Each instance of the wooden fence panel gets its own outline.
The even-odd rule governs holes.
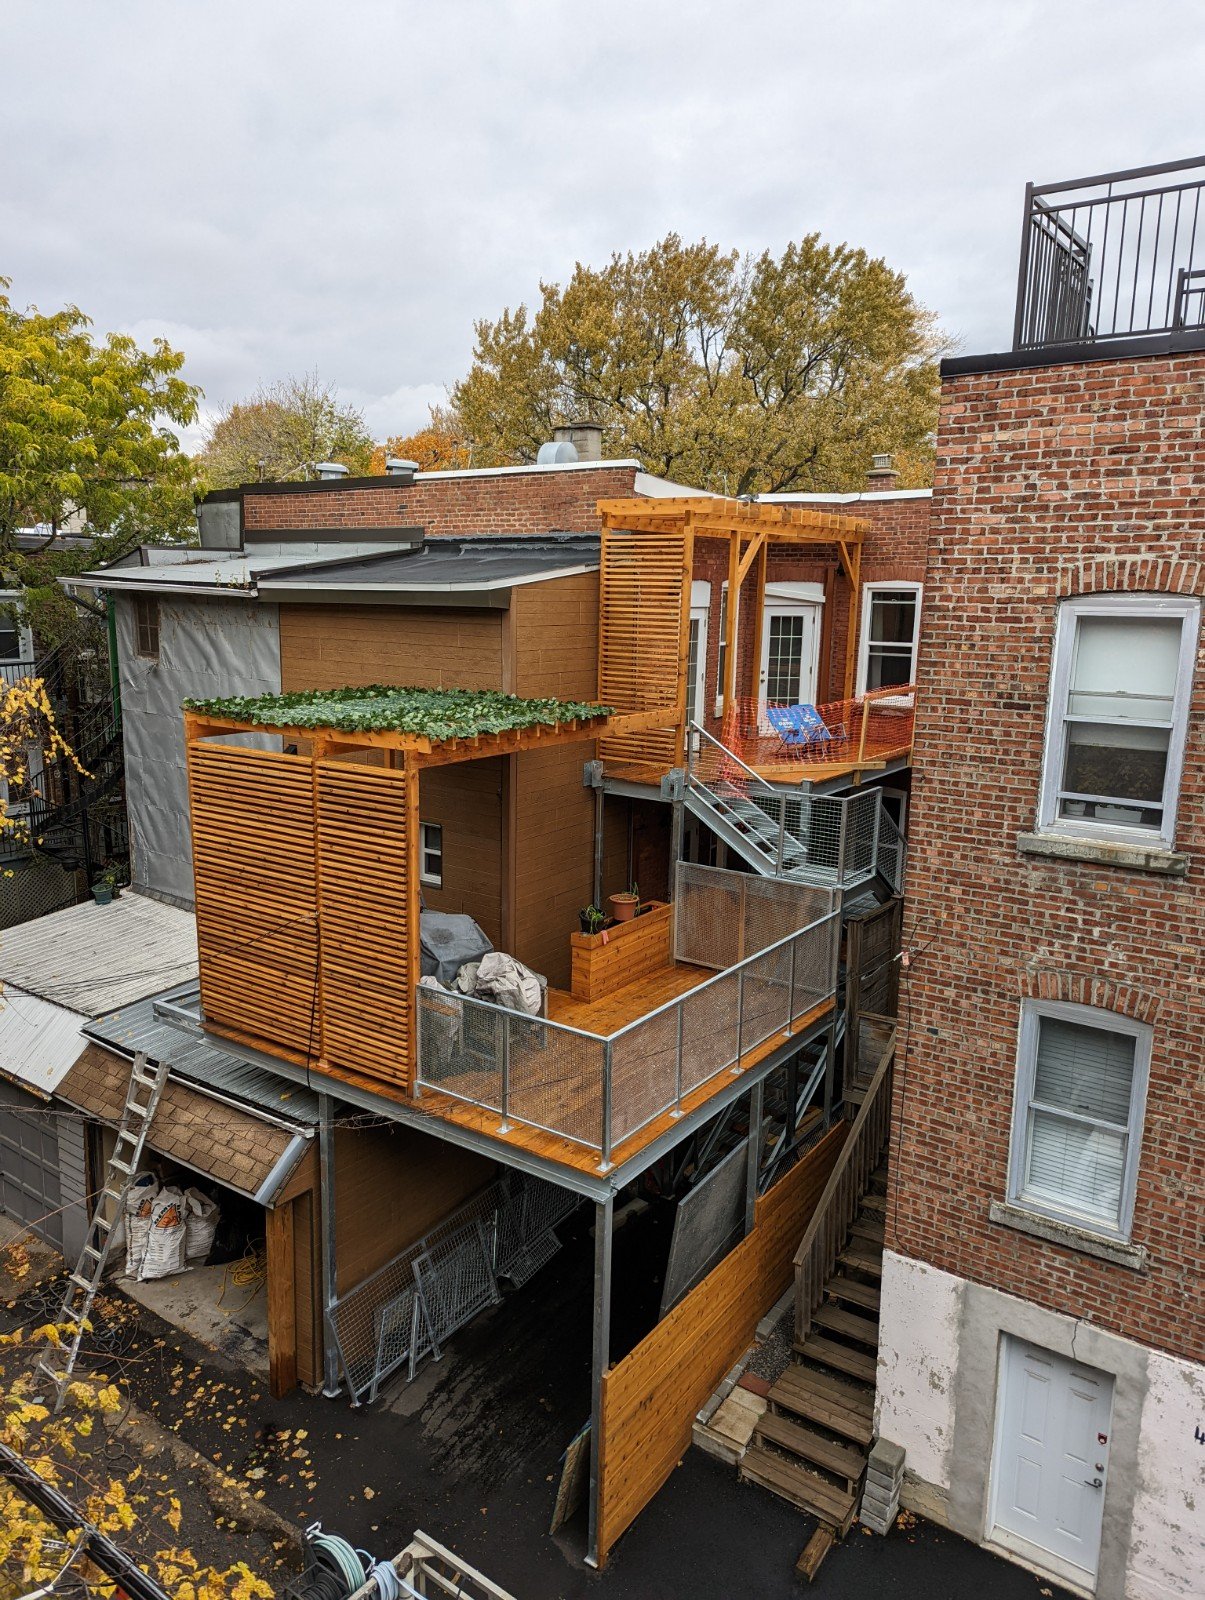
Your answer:
[[[317,963],[317,894],[315,885],[311,764],[308,758],[236,747],[196,743],[189,747],[188,760],[201,990],[207,1016],[217,1027],[260,1037],[307,1056],[316,1040],[314,1007]]]
[[[753,1339],[757,1324],[791,1284],[793,1255],[849,1131],[841,1121],[777,1184],[757,1202],[754,1230],[624,1359],[604,1374],[602,1391],[598,1537],[600,1565],[615,1542],[660,1488],[690,1444],[694,1416]]]
[[[321,937],[320,996],[322,1055],[332,1066],[381,1078],[403,1088],[411,1085],[414,1062],[414,1005],[410,989],[410,962],[418,947],[416,864],[408,847],[410,817],[414,778],[403,772],[330,759],[316,761],[318,869]]]

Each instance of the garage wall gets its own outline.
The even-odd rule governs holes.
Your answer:
[[[337,1293],[345,1293],[395,1256],[493,1179],[496,1164],[474,1153],[400,1126],[335,1129],[336,1218],[335,1222]]]

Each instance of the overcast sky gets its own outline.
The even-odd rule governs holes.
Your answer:
[[[377,437],[417,427],[470,361],[473,320],[535,296],[539,279],[563,279],[577,259],[599,264],[613,249],[640,249],[671,230],[752,251],[776,250],[811,229],[885,256],[967,352],[1003,348],[1009,340],[1023,185],[1200,154],[1204,146],[1205,18],[1198,0],[731,0],[726,4],[660,0],[338,0],[6,0],[0,46],[0,267],[18,304],[79,304],[98,326],[177,344],[211,411],[282,375],[315,369],[361,407]]]

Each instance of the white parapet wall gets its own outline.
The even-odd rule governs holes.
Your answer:
[[[1112,1435],[1098,1576],[1092,1592],[1101,1600],[1176,1600],[1205,1595],[1205,1522],[1205,1367],[1100,1331],[1084,1319],[1057,1313],[889,1251],[884,1252],[878,1366],[877,1424],[880,1436],[906,1449],[902,1504],[980,1543],[994,1545],[989,1507],[1000,1352],[1004,1337],[1021,1339],[1114,1376]],[[1042,1561],[1024,1561],[1042,1571]]]

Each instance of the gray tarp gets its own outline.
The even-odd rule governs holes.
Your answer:
[[[423,976],[434,976],[444,987],[450,987],[461,967],[470,962],[479,962],[482,957],[493,950],[492,944],[475,921],[469,915],[423,910],[420,918],[421,972]]]

